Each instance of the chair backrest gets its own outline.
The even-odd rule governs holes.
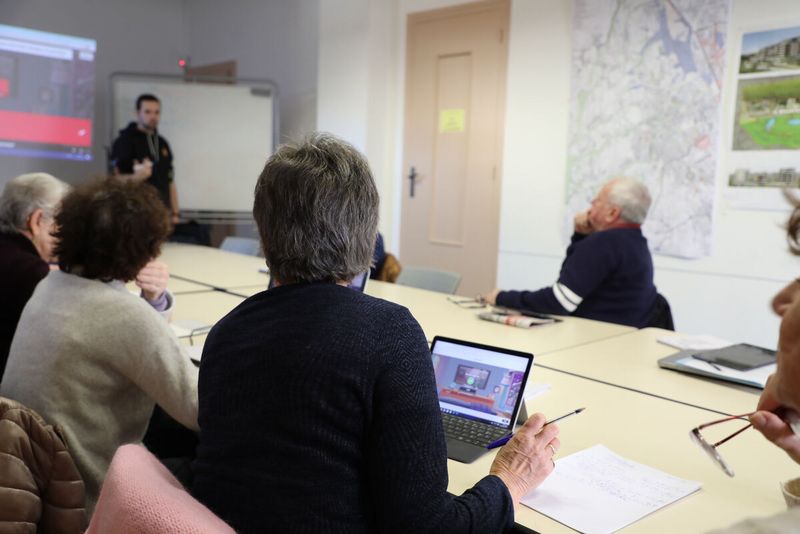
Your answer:
[[[258,256],[261,254],[260,243],[257,239],[244,237],[232,236],[227,236],[220,245],[221,250],[243,254],[251,256]]]
[[[663,294],[657,293],[655,302],[649,316],[647,327],[655,327],[675,331],[673,318],[670,306]]]
[[[189,494],[156,457],[141,445],[130,444],[121,446],[116,452],[108,469],[87,534],[115,533],[124,534],[145,534],[190,532],[195,534],[232,533],[235,531]]]
[[[457,289],[462,276],[458,273],[430,268],[420,267],[412,267],[406,266],[401,271],[396,281],[397,284],[450,294],[454,294]]]

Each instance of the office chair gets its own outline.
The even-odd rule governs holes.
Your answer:
[[[423,267],[412,267],[408,266],[403,268],[396,280],[397,284],[449,294],[454,294],[457,289],[462,276],[458,273]]]
[[[655,302],[651,311],[646,327],[655,327],[675,331],[673,318],[670,306],[666,298],[662,294],[657,293]]]

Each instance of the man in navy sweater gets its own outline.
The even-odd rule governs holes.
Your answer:
[[[619,177],[611,180],[604,185],[587,210],[575,216],[574,232],[556,284],[533,291],[502,291],[495,289],[483,297],[491,304],[546,313],[576,316],[637,327],[646,327],[655,304],[657,292],[653,282],[653,264],[646,240],[641,231],[641,225],[644,221],[651,203],[650,195],[645,185],[635,179]]]

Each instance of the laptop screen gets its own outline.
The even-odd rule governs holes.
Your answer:
[[[348,287],[363,292],[365,288],[367,279],[369,278],[369,271],[366,271],[356,276],[348,283]]]
[[[442,412],[478,420],[497,426],[510,428],[516,419],[527,379],[533,360],[531,354],[446,338],[436,337],[431,348],[433,364],[440,407]]]

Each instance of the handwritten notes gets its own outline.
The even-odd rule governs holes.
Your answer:
[[[669,504],[698,490],[702,486],[697,482],[681,479],[644,465],[625,459],[599,444],[556,461],[556,469],[545,482],[522,499],[522,503],[553,519],[581,532],[595,534],[614,532]]]

